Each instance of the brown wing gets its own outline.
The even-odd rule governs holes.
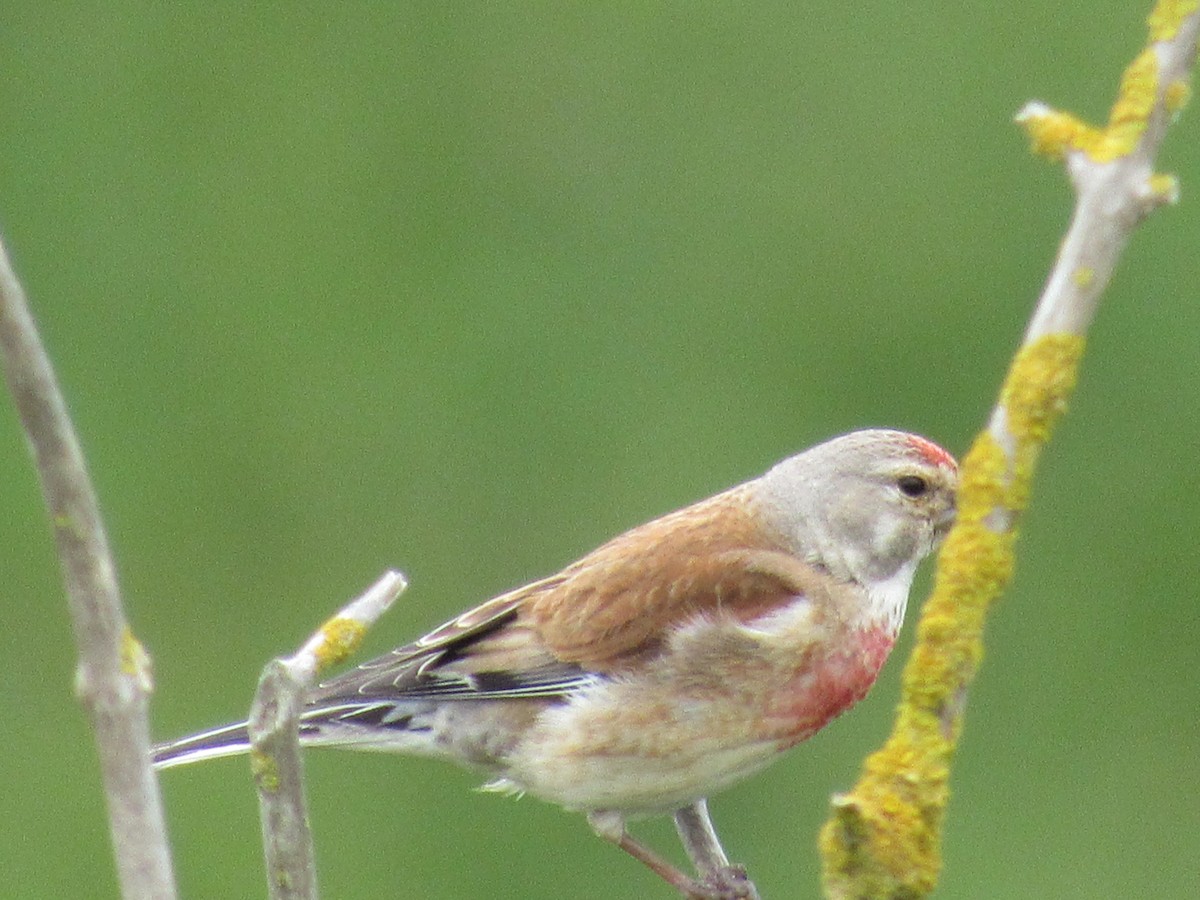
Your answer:
[[[527,599],[518,612],[518,621],[528,623],[556,658],[598,672],[614,671],[633,659],[653,653],[669,628],[697,613],[721,614],[745,621],[778,608],[814,588],[827,586],[827,579],[785,552],[780,539],[766,534],[754,515],[749,487],[741,486],[626,532],[562,571],[560,579]]]

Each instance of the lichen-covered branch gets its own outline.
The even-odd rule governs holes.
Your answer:
[[[1017,115],[1039,153],[1064,161],[1077,195],[1072,222],[987,427],[963,460],[958,521],[940,553],[934,589],[921,614],[917,644],[904,672],[901,704],[893,732],[883,747],[868,758],[858,785],[832,800],[832,814],[821,834],[825,895],[831,898],[917,898],[931,892],[939,875],[942,819],[947,801],[950,766],[962,725],[965,698],[980,661],[985,614],[1012,577],[1017,522],[1027,503],[1036,459],[1073,392],[1087,329],[1119,255],[1136,225],[1154,208],[1177,197],[1174,179],[1154,173],[1153,162],[1167,128],[1190,94],[1188,80],[1200,32],[1200,1],[1160,0],[1149,18],[1149,44],[1127,69],[1107,125],[1097,128],[1033,102]]]
[[[48,358],[5,249],[0,244],[0,341],[5,375],[35,461],[63,569],[78,656],[75,689],[90,718],[97,745],[122,896],[128,900],[167,900],[176,896],[158,785],[151,768],[147,705],[151,688],[149,658],[130,630],[122,606],[115,569],[83,456]]]
[[[269,896],[274,900],[316,900],[317,890],[313,845],[306,809],[298,736],[299,719],[305,696],[318,674],[345,659],[356,649],[367,629],[384,613],[407,586],[401,573],[388,571],[362,595],[321,626],[293,657],[271,661],[263,672],[248,722],[251,745],[251,762],[259,798]]]

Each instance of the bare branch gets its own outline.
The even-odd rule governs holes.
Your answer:
[[[1150,44],[1127,69],[1107,126],[1097,129],[1040,104],[1028,104],[1017,117],[1030,134],[1036,151],[1065,161],[1078,198],[1073,219],[988,425],[963,461],[958,521],[940,554],[934,591],[922,611],[917,644],[904,672],[902,700],[894,730],[884,747],[868,758],[860,781],[850,793],[833,798],[833,812],[821,835],[825,893],[832,898],[915,898],[931,892],[939,875],[941,823],[947,801],[950,766],[962,724],[965,700],[980,660],[982,631],[988,609],[1010,580],[1017,524],[1028,500],[1035,463],[1074,388],[1086,332],[1119,256],[1136,225],[1156,206],[1176,199],[1175,179],[1154,174],[1153,163],[1168,126],[1189,95],[1188,79],[1200,32],[1200,4],[1193,0],[1160,0],[1150,17]]]
[[[388,571],[362,595],[321,626],[293,657],[271,661],[263,672],[248,722],[251,745],[251,762],[258,791],[269,892],[271,900],[316,900],[317,886],[312,838],[307,815],[298,737],[299,720],[306,695],[318,674],[346,658],[356,649],[367,629],[385,612],[408,585],[400,572]]]
[[[96,739],[122,896],[128,900],[165,900],[176,896],[158,785],[151,767],[147,709],[151,683],[149,658],[130,630],[123,610],[114,565],[81,450],[50,363],[4,247],[0,243],[0,338],[5,376],[16,405],[38,471],[63,571],[79,659],[75,684],[76,693],[88,713]]]

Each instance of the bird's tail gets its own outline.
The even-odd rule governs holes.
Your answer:
[[[301,714],[299,730],[300,743],[304,746],[332,746],[368,750],[437,756],[445,752],[434,736],[434,721],[437,705],[427,700],[400,702],[334,697],[327,702],[312,706]],[[155,768],[160,770],[203,760],[243,754],[251,750],[247,722],[239,722],[153,746],[152,758]]]
[[[159,770],[198,761],[248,753],[250,746],[247,723],[241,722],[156,745],[151,749],[154,767]]]

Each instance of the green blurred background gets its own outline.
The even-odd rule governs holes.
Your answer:
[[[109,526],[133,623],[156,660],[155,733],[165,738],[243,714],[259,669],[391,565],[408,572],[412,589],[370,636],[365,659],[493,593],[549,572],[622,529],[759,472],[778,458],[837,432],[872,424],[919,430],[961,453],[985,418],[1066,222],[1072,199],[1061,170],[1031,158],[1010,116],[1034,96],[1097,118],[1143,39],[1147,3],[981,4],[612,3],[64,4],[12,2],[0,27],[0,219],[76,417]],[[1014,584],[996,612],[955,770],[942,898],[1200,896],[1197,556],[1200,339],[1200,110],[1190,109],[1168,140],[1161,166],[1182,176],[1183,204],[1154,216],[1128,249],[1093,332],[1078,394],[1040,472]],[[669,896],[643,869],[592,837],[582,819],[529,799],[516,802],[472,792],[480,778],[434,762],[329,752],[309,754],[309,789],[325,897],[594,898]],[[89,732],[71,694],[73,646],[40,496],[10,404],[0,402],[0,573],[4,593],[3,894],[20,898],[113,897],[116,890]],[[815,837],[831,792],[848,786],[889,725],[901,661],[895,658],[867,703],[768,771],[711,804],[726,843],[770,898],[817,895]],[[166,774],[164,788],[182,891],[189,899],[262,896],[256,808],[244,762],[228,760]],[[647,821],[638,832],[674,852],[669,824]]]

